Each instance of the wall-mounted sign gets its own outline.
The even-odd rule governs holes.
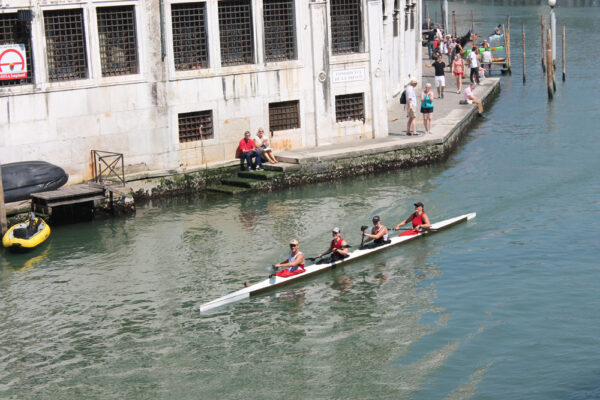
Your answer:
[[[7,80],[28,78],[27,70],[25,46],[22,44],[16,44],[12,45],[0,45],[0,80]]]
[[[361,81],[365,79],[365,71],[364,67],[359,69],[355,69],[337,70],[332,71],[332,79],[333,83],[341,83],[357,81]]]

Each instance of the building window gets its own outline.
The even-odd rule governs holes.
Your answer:
[[[64,81],[69,80],[82,79],[87,77],[87,66],[86,47],[84,31],[83,9],[69,9],[63,10],[44,11],[44,21],[47,46],[47,53],[48,75],[50,81]]]
[[[201,140],[213,139],[213,123],[212,110],[202,111],[178,114],[179,143]]]
[[[415,14],[416,12],[414,4],[412,7],[411,5],[410,22],[410,29],[413,30],[415,29]]]
[[[296,59],[294,4],[294,0],[263,0],[263,13],[264,25],[265,47],[265,59],[267,62],[272,61],[280,61]]]
[[[223,66],[250,64],[254,63],[253,40],[252,11],[250,0],[231,0],[227,1],[218,1],[218,7],[220,36],[221,56],[221,62]]]
[[[337,96],[335,97],[336,109],[336,122],[360,120],[364,123],[365,118],[364,107],[364,97],[363,93],[358,93],[354,94],[350,94]]]
[[[175,70],[189,70],[209,67],[207,26],[206,15],[206,2],[200,3],[172,4],[171,9],[174,58]]]
[[[292,101],[273,103],[269,103],[269,126],[271,131],[276,131],[299,128],[300,126],[299,101]]]
[[[28,75],[27,78],[22,79],[0,80],[0,86],[6,86],[27,84],[33,82],[33,74],[34,76],[31,48],[31,24],[29,20],[20,20],[17,13],[8,13],[4,14],[0,14],[0,45],[22,44],[25,46],[26,58],[26,63]]]
[[[331,0],[330,5],[331,28],[332,40],[332,54],[341,54],[356,53],[361,51],[361,41],[362,37],[361,20],[361,7],[360,0]]]
[[[138,72],[137,46],[136,33],[135,14],[133,6],[123,6],[119,7],[101,7],[97,8],[97,18],[102,76],[111,76],[133,74]]]

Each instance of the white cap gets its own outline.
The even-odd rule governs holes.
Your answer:
[[[338,227],[334,227],[332,231],[332,232],[336,233],[340,233],[340,228]]]

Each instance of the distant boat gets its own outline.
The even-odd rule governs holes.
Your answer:
[[[62,186],[68,181],[68,175],[61,167],[42,161],[27,161],[12,163],[2,165],[2,179],[5,201],[6,203],[29,199],[32,193],[53,190]]]

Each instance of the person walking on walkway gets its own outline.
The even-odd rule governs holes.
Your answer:
[[[437,59],[434,63],[426,66],[435,68],[435,84],[437,91],[437,98],[444,98],[445,80],[445,70],[446,64],[442,61],[442,57],[440,54]]]
[[[417,101],[416,94],[414,89],[417,85],[417,80],[413,78],[410,82],[406,89],[405,98],[406,96],[406,107],[408,120],[407,124],[406,133],[407,136],[411,136],[411,127],[412,129],[412,135],[416,135],[416,113]]]
[[[469,54],[468,58],[471,70],[470,71],[470,82],[475,82],[478,84],[480,83],[479,78],[479,61],[478,57],[479,55],[479,51],[477,47],[473,46],[472,50]]]
[[[431,134],[432,121],[433,111],[433,98],[434,96],[431,90],[431,84],[427,83],[424,90],[421,95],[421,112],[423,116],[423,121],[425,128],[425,134]]]
[[[452,70],[454,75],[456,79],[457,93],[458,94],[461,92],[462,88],[462,79],[464,72],[465,65],[464,61],[461,57],[459,52],[458,51],[455,55],[454,61],[452,63]]]

